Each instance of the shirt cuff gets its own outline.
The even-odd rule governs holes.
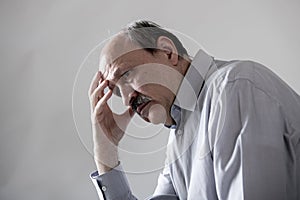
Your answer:
[[[118,166],[109,171],[104,174],[100,175],[99,176],[98,171],[93,172],[90,176],[93,183],[96,188],[97,192],[99,196],[100,200],[111,200],[120,199],[130,195],[131,193],[127,179],[123,171],[121,164],[118,165]]]

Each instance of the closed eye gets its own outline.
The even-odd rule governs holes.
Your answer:
[[[131,70],[129,70],[127,71],[121,75],[121,78],[123,78],[127,79],[129,76],[131,72]]]

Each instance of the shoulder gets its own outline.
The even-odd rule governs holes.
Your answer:
[[[257,74],[268,74],[273,73],[269,70],[263,65],[254,61],[246,60],[236,60],[232,61],[222,62],[216,61],[216,65],[217,67],[215,71],[212,75],[212,78],[218,78],[222,77],[228,81],[235,81],[241,79],[247,79],[252,81],[256,81],[257,79]]]
[[[212,84],[218,87],[230,84],[242,82],[246,81],[250,83],[256,87],[264,90],[268,90],[269,86],[270,88],[274,82],[280,81],[280,78],[265,66],[257,62],[248,60],[221,61],[216,60],[216,68],[213,73],[209,76],[207,80],[207,84]]]

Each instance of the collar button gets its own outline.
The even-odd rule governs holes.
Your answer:
[[[183,131],[179,129],[178,131],[177,129],[177,134],[180,135],[182,135]]]

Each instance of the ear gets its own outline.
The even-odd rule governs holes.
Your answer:
[[[160,36],[157,40],[157,47],[160,51],[161,49],[164,54],[165,52],[165,54],[169,60],[174,66],[178,64],[178,53],[177,49],[172,40],[165,36]]]

